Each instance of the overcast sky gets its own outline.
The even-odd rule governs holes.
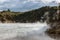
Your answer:
[[[0,10],[3,10],[10,9],[14,11],[25,11],[30,10],[44,6],[48,5],[52,5],[53,6],[58,4],[56,3],[60,3],[60,0],[0,0]]]

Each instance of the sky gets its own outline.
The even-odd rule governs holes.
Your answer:
[[[59,2],[60,4],[60,1],[58,0],[0,0],[0,11],[9,9],[13,11],[17,11],[22,12],[31,10],[39,8],[43,6],[49,6],[47,5],[51,6],[54,6],[58,4]]]

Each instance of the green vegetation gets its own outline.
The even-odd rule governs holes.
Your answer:
[[[58,16],[56,13],[58,8],[56,6],[52,7],[47,6],[43,7],[42,7],[38,9],[26,12],[13,12],[8,9],[9,10],[0,12],[0,21],[3,22],[9,22],[7,23],[12,22],[12,23],[17,22],[15,23],[19,22],[26,23],[28,22],[31,23],[39,21],[39,22],[43,22],[46,21],[48,23],[53,22],[57,19],[56,14]],[[47,13],[49,14],[46,14]],[[59,19],[60,19],[60,18],[59,17]]]

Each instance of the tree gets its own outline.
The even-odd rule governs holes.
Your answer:
[[[9,12],[10,12],[10,9],[6,10]]]

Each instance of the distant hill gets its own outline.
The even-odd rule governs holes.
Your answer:
[[[46,7],[42,7],[38,9],[33,10],[26,12],[13,12],[8,9],[9,10],[0,12],[0,22],[6,23],[4,22],[11,23],[9,22],[15,23],[19,23],[17,22],[21,23],[19,22],[24,23],[30,22],[28,23],[38,22],[36,21],[42,22],[46,21],[50,22],[54,21],[54,17],[56,20],[55,16],[57,15],[56,12],[57,14],[57,9],[58,9],[55,5],[54,7],[44,6]]]
[[[15,17],[15,21],[16,19],[18,23],[19,21],[22,22],[26,23],[27,22],[31,22],[31,23],[39,21],[39,22],[43,22],[46,21],[51,22],[55,20],[53,19],[56,15],[57,10],[58,8],[56,6],[52,7],[47,6],[34,10],[26,12]],[[56,18],[55,17],[55,19],[56,19]]]

